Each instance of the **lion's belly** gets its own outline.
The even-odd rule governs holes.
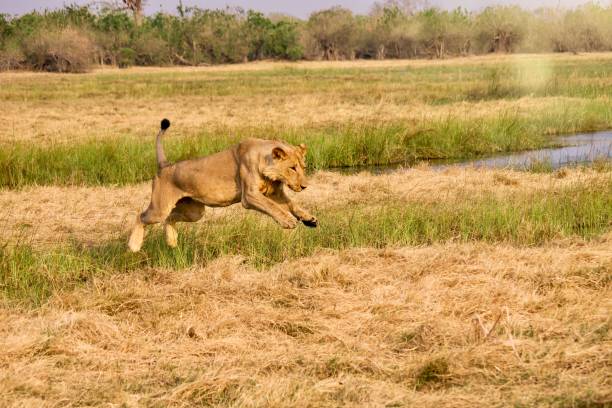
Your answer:
[[[178,163],[174,175],[174,183],[189,196],[198,201],[208,206],[215,207],[221,207],[230,205],[239,202],[241,198],[240,185],[238,175],[238,167],[236,164],[231,150],[221,152],[202,158]]]
[[[212,183],[216,185],[211,185],[209,189],[205,189],[206,185],[201,186],[205,188],[197,189],[200,191],[194,191],[191,196],[194,199],[210,207],[222,207],[231,205],[241,201],[241,194],[236,185],[232,186],[228,185],[219,186],[218,183]]]

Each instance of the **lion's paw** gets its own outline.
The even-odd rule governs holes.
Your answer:
[[[295,229],[299,221],[294,218],[289,218],[280,222],[281,227],[285,229]]]
[[[302,222],[305,226],[312,228],[314,228],[318,227],[318,221],[315,217],[311,217],[313,218],[307,220],[303,219]]]

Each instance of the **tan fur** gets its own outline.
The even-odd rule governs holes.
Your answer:
[[[245,208],[259,211],[272,217],[281,226],[288,229],[295,228],[299,221],[310,227],[315,227],[319,224],[316,218],[287,197],[284,191],[285,185],[297,192],[306,188],[305,165],[306,145],[293,146],[281,141],[254,139],[248,139],[229,149],[204,157],[171,164],[160,162],[160,169],[153,180],[151,200],[148,209],[138,216],[128,243],[129,249],[135,252],[140,250],[144,236],[144,226],[164,222],[166,241],[173,248],[177,243],[177,232],[174,225],[177,222],[195,222],[202,218],[206,206],[213,207],[224,207],[240,202]]]

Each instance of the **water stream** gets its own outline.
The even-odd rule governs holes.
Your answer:
[[[593,163],[598,160],[612,159],[612,131],[607,131],[558,137],[554,140],[563,145],[562,147],[541,149],[510,154],[462,162],[457,164],[467,166],[493,168],[510,168],[524,170],[539,165],[549,166],[554,169],[581,164]]]
[[[411,165],[427,162],[434,168],[442,169],[455,166],[464,167],[489,168],[510,168],[520,170],[525,170],[540,166],[553,169],[569,166],[592,163],[599,160],[612,160],[612,130],[598,132],[554,137],[553,142],[562,146],[532,150],[469,160],[445,160],[423,161],[410,164]],[[337,171],[350,174],[366,170],[375,173],[385,173],[401,167],[408,167],[407,162],[402,164],[375,166],[360,166],[338,169]]]

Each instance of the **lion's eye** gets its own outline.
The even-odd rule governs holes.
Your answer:
[[[290,168],[291,170],[296,171],[297,171],[296,166],[294,166]]]

